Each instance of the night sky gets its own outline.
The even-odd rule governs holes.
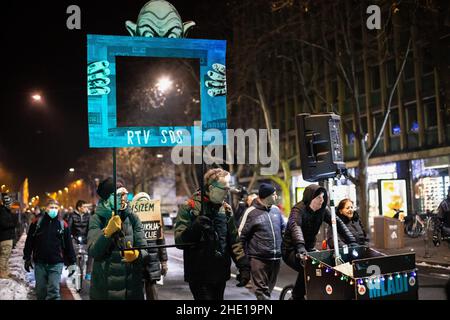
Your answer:
[[[93,151],[88,148],[86,78],[86,34],[129,35],[124,26],[126,20],[136,21],[140,9],[147,1],[130,1],[114,2],[102,0],[98,1],[24,1],[3,3],[1,13],[1,48],[2,54],[0,116],[0,162],[13,174],[15,189],[28,176],[30,185],[30,195],[41,194],[46,191],[52,191],[62,188],[67,180],[68,168],[76,166],[76,160],[82,155]],[[170,2],[178,9],[183,21],[194,20],[197,26],[188,37],[195,38],[225,39],[224,32],[215,32],[221,12],[216,2],[199,0],[194,1],[174,0]],[[69,16],[66,12],[67,7],[73,4],[79,5],[81,9],[81,30],[67,30],[66,21]],[[40,105],[32,102],[31,95],[36,92],[41,93],[45,101]]]

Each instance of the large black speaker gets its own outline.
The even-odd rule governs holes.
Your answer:
[[[340,135],[340,116],[333,113],[315,114],[302,113],[296,116],[297,131],[300,153],[302,174],[304,180],[313,182],[329,178],[335,177],[338,172],[345,168],[342,143]]]

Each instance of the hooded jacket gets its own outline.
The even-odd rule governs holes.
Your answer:
[[[318,185],[310,185],[304,190],[303,199],[292,208],[287,225],[287,229],[284,236],[282,246],[283,256],[285,256],[287,252],[304,248],[308,251],[313,250],[316,242],[316,236],[323,221],[330,225],[331,225],[331,213],[327,206],[328,202],[328,194],[325,188]],[[356,243],[355,237],[352,234],[340,219],[336,216],[336,224],[338,233],[340,234],[346,243]],[[317,196],[320,192],[324,192],[324,201],[321,208],[315,212],[310,209],[309,205],[315,196]]]
[[[354,212],[352,219],[348,218],[348,217],[337,212],[336,214],[341,220],[349,230],[355,238],[357,243],[364,246],[368,245],[369,241],[368,237],[362,224],[357,212]],[[334,247],[332,229],[331,227],[328,227],[327,232],[327,243],[332,250]],[[342,236],[338,235],[338,241],[340,247],[346,243],[342,240]]]
[[[111,210],[100,200],[94,215],[92,215],[89,222],[88,241],[88,252],[94,259],[91,284],[90,289],[90,300],[143,300],[143,281],[142,276],[143,270],[143,266],[142,262],[147,255],[147,250],[140,250],[139,258],[131,263],[124,262],[114,240],[114,236],[108,238],[104,236],[103,230],[106,226],[112,214]],[[130,213],[127,209],[123,211],[119,211],[122,221],[122,231],[125,237],[124,242],[130,241],[132,247],[146,246],[147,244],[144,238],[144,234],[142,225],[137,215]]]
[[[282,238],[286,225],[280,211],[277,206],[273,205],[269,208],[263,205],[257,197],[252,203],[253,210],[249,213],[246,221],[240,235],[240,240],[244,246],[244,250],[249,257],[253,257],[265,260],[277,260],[281,259],[281,248]]]
[[[217,283],[224,282],[230,279],[231,258],[235,263],[239,269],[250,269],[248,259],[245,255],[241,242],[239,240],[238,234],[231,208],[226,204],[214,204],[205,196],[203,200],[203,214],[212,220],[214,232],[213,238],[202,231],[198,231],[193,225],[196,219],[201,213],[200,192],[196,192],[191,199],[181,206],[177,216],[175,227],[175,244],[196,243],[193,247],[179,247],[183,249],[184,271],[184,278],[186,282]]]

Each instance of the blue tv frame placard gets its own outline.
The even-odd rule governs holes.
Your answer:
[[[212,64],[217,63],[225,65],[226,47],[226,40],[213,40],[177,38],[157,38],[122,36],[98,35],[87,35],[88,63],[105,60],[109,62],[110,73],[109,77],[111,81],[109,85],[111,91],[106,95],[88,95],[88,115],[89,147],[94,148],[119,147],[160,147],[164,146],[171,147],[178,145],[187,146],[197,146],[210,144],[209,139],[204,137],[203,132],[209,129],[215,129],[221,131],[223,144],[226,144],[227,115],[226,110],[226,95],[212,97],[207,94],[207,89],[204,84],[206,80],[210,80],[207,74],[212,68]],[[201,126],[183,126],[117,127],[116,82],[116,56],[173,58],[184,58],[199,59],[200,73],[200,92]],[[140,139],[128,139],[131,135],[140,137]],[[221,144],[219,140],[213,144]]]

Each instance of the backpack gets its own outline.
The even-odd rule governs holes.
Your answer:
[[[64,239],[64,235],[65,223],[63,220],[59,220],[60,224],[60,228],[59,233],[61,237],[61,242],[62,248],[64,251],[65,246]],[[36,228],[33,234],[33,239],[37,234],[37,233],[41,226],[44,215],[41,215],[38,219],[36,223]]]

